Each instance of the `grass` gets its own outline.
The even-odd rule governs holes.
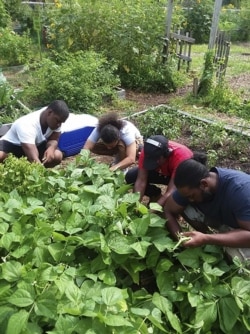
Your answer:
[[[242,74],[248,72],[250,73],[250,43],[232,43],[230,47],[230,52],[228,62],[227,72],[227,76],[230,77]],[[201,73],[203,68],[204,56],[207,50],[208,50],[208,46],[204,44],[200,45],[193,45],[191,55],[192,57],[191,70],[199,74]]]

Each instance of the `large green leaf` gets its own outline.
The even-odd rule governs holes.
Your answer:
[[[108,234],[107,243],[110,248],[110,249],[119,254],[130,254],[135,252],[131,246],[132,242],[133,244],[133,239],[126,235],[123,235],[117,232],[112,232],[109,236]]]
[[[217,318],[217,305],[215,301],[211,301],[207,302],[201,301],[197,306],[196,310],[195,319],[195,323],[199,323],[199,322],[203,321],[203,324],[204,332],[208,332],[212,327]]]
[[[120,315],[114,315],[110,314],[108,315],[102,318],[102,319],[106,325],[110,326],[111,327],[125,327],[123,326],[133,327],[132,323],[127,319],[124,317]]]
[[[19,312],[12,315],[11,316],[8,322],[7,330],[5,334],[19,334],[23,332],[25,332],[25,330],[27,323],[29,315],[29,313],[28,312],[24,310],[20,310]]]
[[[0,226],[0,233],[1,235],[5,234],[8,230],[9,228],[9,224],[5,222],[1,221]],[[2,213],[0,211],[0,218],[3,218],[1,217]],[[8,214],[7,216],[9,216]]]
[[[0,247],[2,247],[9,251],[10,251],[13,244],[14,243],[19,243],[21,238],[19,238],[21,237],[13,232],[10,232],[3,235],[0,240]]]
[[[172,327],[176,332],[177,333],[182,333],[181,324],[180,320],[177,316],[177,315],[173,313],[172,308],[172,303],[166,298],[162,296],[158,293],[154,293],[152,301],[154,304],[156,306],[166,315],[167,319]]]
[[[220,326],[221,330],[225,333],[230,333],[230,332],[235,324],[240,313],[240,310],[237,304],[233,298],[234,297],[227,296],[220,299],[218,304],[219,310],[219,314]]]
[[[146,255],[148,248],[151,244],[150,242],[144,241],[138,241],[138,242],[131,244],[131,248],[133,248],[138,254],[140,256],[144,258]]]
[[[150,221],[150,217],[148,216],[144,216],[144,217],[136,219],[130,222],[129,227],[130,232],[131,230],[132,235],[140,237],[142,237],[146,235]]]
[[[234,295],[245,300],[249,300],[250,296],[250,281],[248,280],[243,279],[242,277],[236,277],[233,277],[231,281],[232,283],[232,287]]]
[[[57,319],[58,314],[57,313],[57,301],[52,291],[44,291],[43,293],[39,295],[35,302],[35,305],[34,309],[36,314],[40,316],[43,316],[49,319]]]
[[[1,265],[2,269],[2,274],[0,274],[0,276],[9,282],[14,282],[19,280],[23,272],[23,266],[18,262],[14,261],[11,261],[4,263]]]
[[[201,248],[196,248],[194,249],[186,249],[177,255],[178,260],[180,261],[182,265],[187,266],[193,268],[199,268],[200,264],[200,260],[199,259],[201,250],[199,249]]]
[[[33,294],[29,291],[22,289],[17,289],[8,299],[9,303],[13,304],[19,307],[25,307],[33,304],[35,300],[35,296],[34,292]]]
[[[106,305],[110,306],[114,305],[119,302],[123,300],[124,300],[124,291],[115,287],[107,287],[109,288],[104,288],[101,292],[103,301]]]

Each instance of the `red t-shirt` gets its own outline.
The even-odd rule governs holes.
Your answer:
[[[175,172],[180,162],[189,159],[193,157],[193,152],[187,147],[179,143],[173,141],[169,141],[168,146],[172,151],[170,155],[166,160],[163,165],[156,169],[159,173],[165,176],[171,177],[171,178],[175,176]],[[138,163],[139,169],[143,169],[144,155],[144,150],[142,150],[140,154],[139,160]]]

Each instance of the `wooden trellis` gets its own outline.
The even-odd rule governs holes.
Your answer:
[[[224,75],[225,76],[228,60],[230,49],[230,37],[225,32],[221,31],[220,31],[217,36],[216,38],[215,45],[214,63],[216,64],[216,77],[221,79]]]
[[[195,39],[190,37],[188,31],[184,36],[183,34],[182,36],[180,32],[176,33],[170,33],[170,37],[173,42],[174,42],[175,46],[175,52],[178,58],[178,70],[182,69],[181,68],[181,65],[186,65],[186,71],[189,71],[190,67],[190,64],[192,60],[191,55],[191,47],[193,43],[194,45]]]

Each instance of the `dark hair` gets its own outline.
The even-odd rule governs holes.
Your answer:
[[[120,130],[123,128],[124,124],[123,120],[118,119],[118,114],[115,112],[111,112],[106,114],[105,114],[99,118],[98,125],[98,131],[101,132],[102,128],[106,126],[107,125],[111,125],[115,127],[119,130]]]
[[[194,151],[193,154],[193,160],[194,160],[203,164],[204,165],[208,164],[207,163],[207,154],[203,152],[198,151]]]
[[[109,144],[120,139],[120,132],[115,126],[108,124],[101,129],[100,134],[100,138],[102,139],[104,143]]]
[[[61,100],[55,100],[49,104],[48,109],[52,110],[54,113],[58,115],[62,118],[67,119],[69,115],[69,109],[65,101]]]
[[[119,140],[120,136],[120,131],[123,127],[125,123],[124,124],[123,120],[118,119],[118,114],[115,112],[110,112],[100,117],[99,119],[97,128],[100,134],[101,139],[106,143],[108,144],[113,142]]]
[[[178,165],[174,179],[174,183],[176,187],[176,188],[180,188],[185,187],[194,188],[199,187],[200,183],[201,180],[209,176],[209,172],[206,166],[203,164],[193,159],[189,159],[183,161]]]

